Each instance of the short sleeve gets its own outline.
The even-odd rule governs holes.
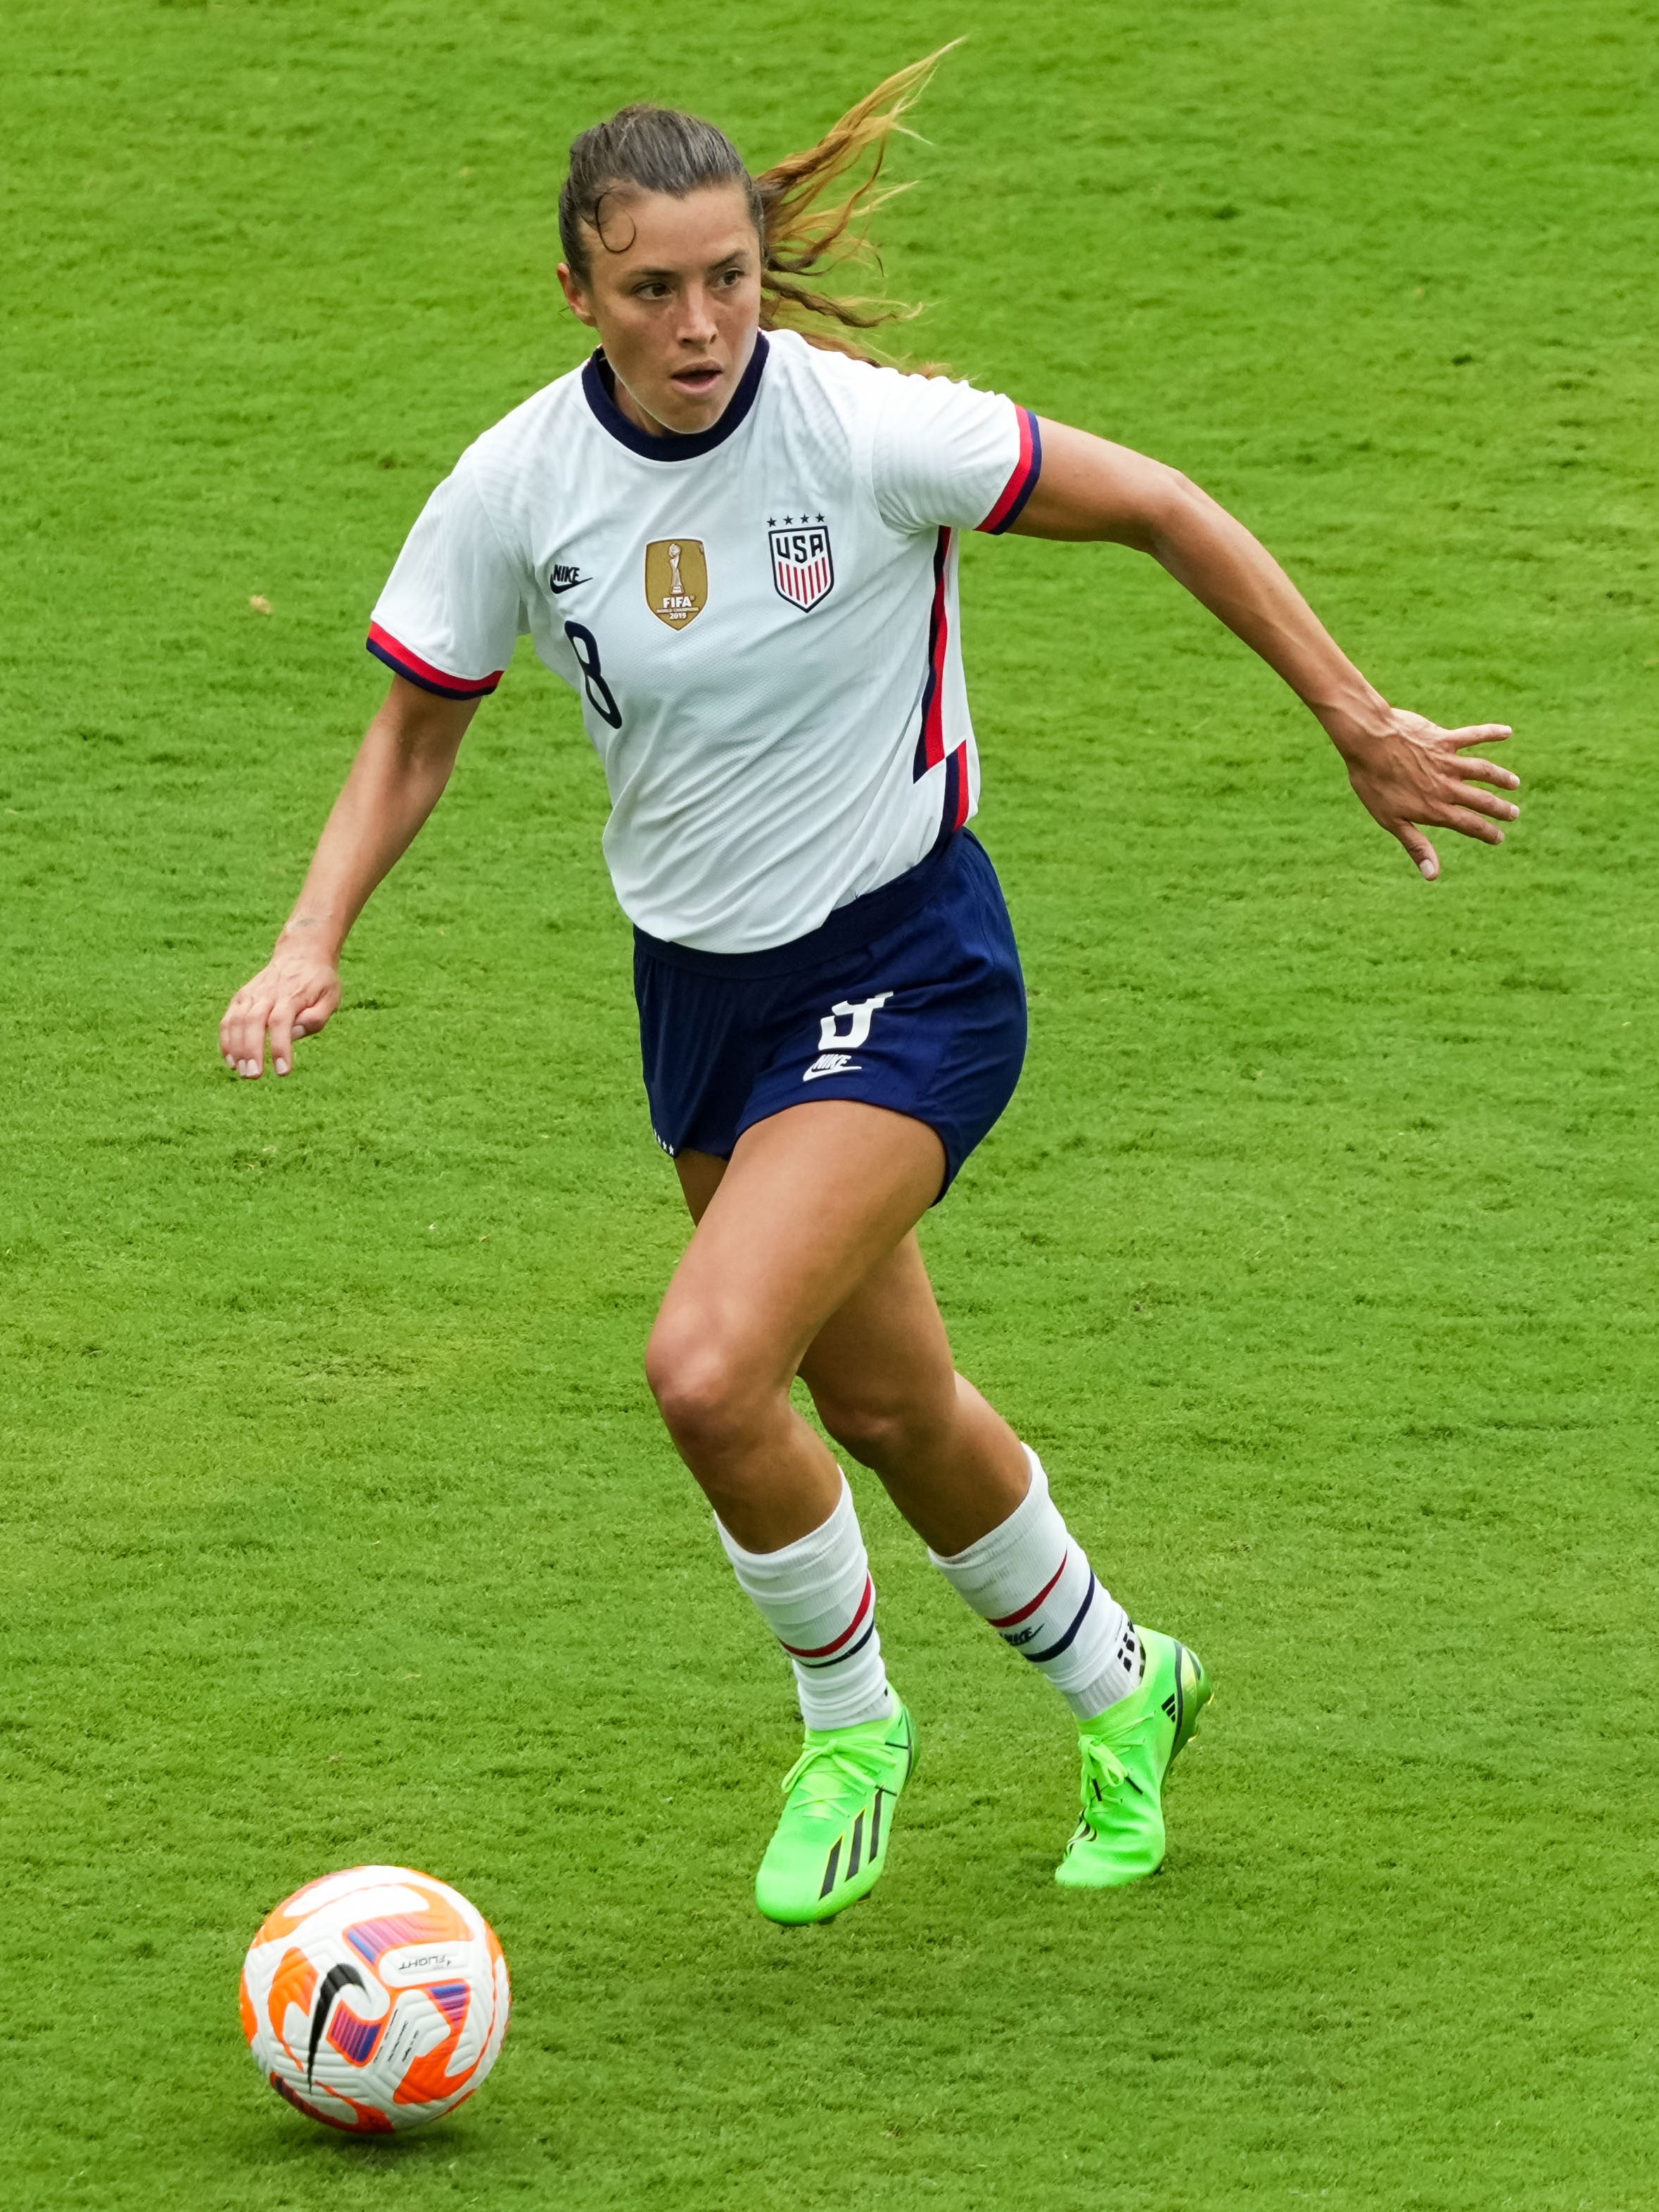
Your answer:
[[[369,629],[367,650],[409,681],[435,694],[458,699],[480,698],[495,690],[523,624],[521,584],[465,466],[437,486],[414,526],[374,609]]]
[[[1040,437],[1035,415],[1000,395],[983,393],[962,382],[887,372],[871,450],[873,487],[878,509],[890,526],[908,532],[948,526],[1002,532],[1018,519],[1039,477],[1042,462]]]

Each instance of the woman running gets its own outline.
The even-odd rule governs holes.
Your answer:
[[[1149,553],[1275,670],[1323,724],[1361,801],[1430,878],[1439,865],[1421,823],[1501,843],[1515,776],[1459,749],[1507,737],[1497,725],[1448,731],[1388,704],[1343,654],[1261,545],[1176,471],[957,381],[876,365],[855,337],[884,311],[821,291],[822,272],[849,259],[875,181],[844,182],[862,155],[880,153],[931,64],[891,77],[811,149],[755,179],[720,130],[677,111],[633,106],[577,138],[559,206],[564,295],[599,349],[472,444],[427,503],[374,612],[368,647],[392,673],[270,963],[233,999],[220,1030],[224,1059],[244,1079],[290,1069],[294,1039],[319,1031],[340,1003],[340,952],[356,915],[437,803],[478,702],[496,688],[520,634],[577,693],[612,799],[604,845],[619,902],[635,926],[636,991],[650,1112],[696,1225],[650,1336],[647,1376],[674,1443],[708,1498],[732,1570],[793,1665],[806,1735],[755,1885],[761,1911],[786,1923],[827,1919],[873,1887],[915,1755],[915,1723],[887,1682],[859,1517],[837,1460],[789,1398],[800,1375],[830,1437],[878,1476],[949,1583],[1066,1699],[1079,1730],[1082,1814],[1055,1873],[1069,1887],[1109,1888],[1152,1873],[1164,1856],[1162,1784],[1211,1691],[1200,1661],[1172,1636],[1130,1622],[1066,1526],[1037,1456],[955,1367],[915,1232],[1012,1095],[1027,1034],[1022,973],[995,871],[970,830],[980,782],[961,659],[957,575],[960,531],[1117,543]]]

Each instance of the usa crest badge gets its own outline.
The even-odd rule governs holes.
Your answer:
[[[805,611],[824,599],[833,587],[835,577],[830,534],[821,518],[814,523],[794,526],[787,519],[785,527],[773,526],[769,529],[774,585],[782,599]]]

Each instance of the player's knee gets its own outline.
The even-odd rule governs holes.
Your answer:
[[[665,1422],[680,1449],[695,1468],[718,1464],[722,1455],[744,1445],[762,1414],[764,1393],[758,1389],[752,1366],[717,1331],[693,1325],[659,1324],[647,1352],[647,1378]]]
[[[816,1407],[826,1429],[838,1444],[860,1463],[880,1474],[901,1468],[927,1449],[939,1428],[942,1410],[917,1401],[898,1401],[854,1393],[837,1395],[826,1390],[814,1393]]]

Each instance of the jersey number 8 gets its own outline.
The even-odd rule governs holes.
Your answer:
[[[563,626],[574,652],[583,676],[586,698],[611,728],[620,728],[623,717],[614,696],[603,675],[598,643],[592,633],[582,624],[567,621]]]

